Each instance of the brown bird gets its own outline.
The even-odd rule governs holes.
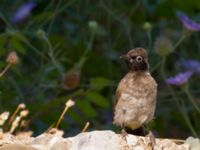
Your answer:
[[[156,105],[157,89],[157,84],[156,82],[149,72],[148,58],[146,50],[143,48],[136,48],[131,50],[126,54],[121,56],[122,60],[123,58],[127,63],[129,70],[129,72],[123,77],[118,86],[116,92],[116,99],[114,117],[114,124],[115,124],[122,127],[122,129],[127,128],[134,130],[139,128],[146,124],[153,119]]]

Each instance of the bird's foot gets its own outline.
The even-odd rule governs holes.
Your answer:
[[[152,150],[153,150],[155,145],[156,145],[156,141],[155,137],[151,131],[149,131],[149,133],[145,136],[149,138],[150,142],[148,143],[148,147]]]
[[[132,146],[128,144],[127,138],[126,138],[128,134],[125,129],[122,129],[121,132],[121,137],[119,141],[120,141],[120,150],[132,150]]]
[[[138,144],[142,146],[145,150],[153,150],[153,147],[146,143],[145,139],[141,138],[139,138],[137,142]]]
[[[121,131],[121,135],[123,140],[127,141],[126,138],[126,136],[129,134],[124,130],[126,129],[122,129]]]

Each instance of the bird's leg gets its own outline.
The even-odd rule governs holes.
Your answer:
[[[121,131],[122,138],[125,139],[126,139],[127,134],[128,135],[124,127],[123,127]]]
[[[156,140],[154,135],[152,131],[145,125],[143,127],[144,132],[147,132],[148,130],[148,134],[145,135],[145,137],[148,137],[150,141],[148,144],[148,145],[152,150],[156,144]]]
[[[148,137],[149,137],[150,141],[150,143],[148,143],[148,146],[152,148],[153,150],[153,148],[156,144],[156,141],[155,136],[154,136],[152,131],[148,131],[150,132],[145,136]]]
[[[127,137],[128,133],[127,133],[124,125],[122,124],[121,128],[122,127],[121,133],[121,137],[119,141],[120,141],[120,147],[121,145],[120,150],[128,150],[132,149],[132,146],[128,144]]]

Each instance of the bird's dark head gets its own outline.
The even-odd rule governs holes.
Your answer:
[[[137,48],[130,50],[128,53],[121,56],[120,57],[120,58],[125,60],[126,61],[128,66],[131,71],[147,71],[148,69],[148,58],[146,50],[143,48]]]

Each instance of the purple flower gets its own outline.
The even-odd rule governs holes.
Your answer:
[[[27,2],[29,3],[26,3],[19,7],[15,13],[15,15],[11,18],[11,22],[14,23],[14,24],[22,21],[28,17],[33,9],[36,7],[36,3],[32,2]]]
[[[190,19],[186,14],[179,12],[178,11],[177,15],[179,19],[183,24],[186,29],[193,31],[200,31],[200,23],[198,23]]]
[[[192,72],[196,73],[200,75],[200,62],[195,60],[186,60],[182,61],[178,64],[182,66],[187,70],[194,71]]]
[[[168,78],[167,80],[166,78],[166,83],[168,84],[175,85],[179,86],[184,84],[187,83],[187,82],[189,79],[193,74],[193,72],[192,71],[188,71],[186,72],[177,74],[176,76]]]

